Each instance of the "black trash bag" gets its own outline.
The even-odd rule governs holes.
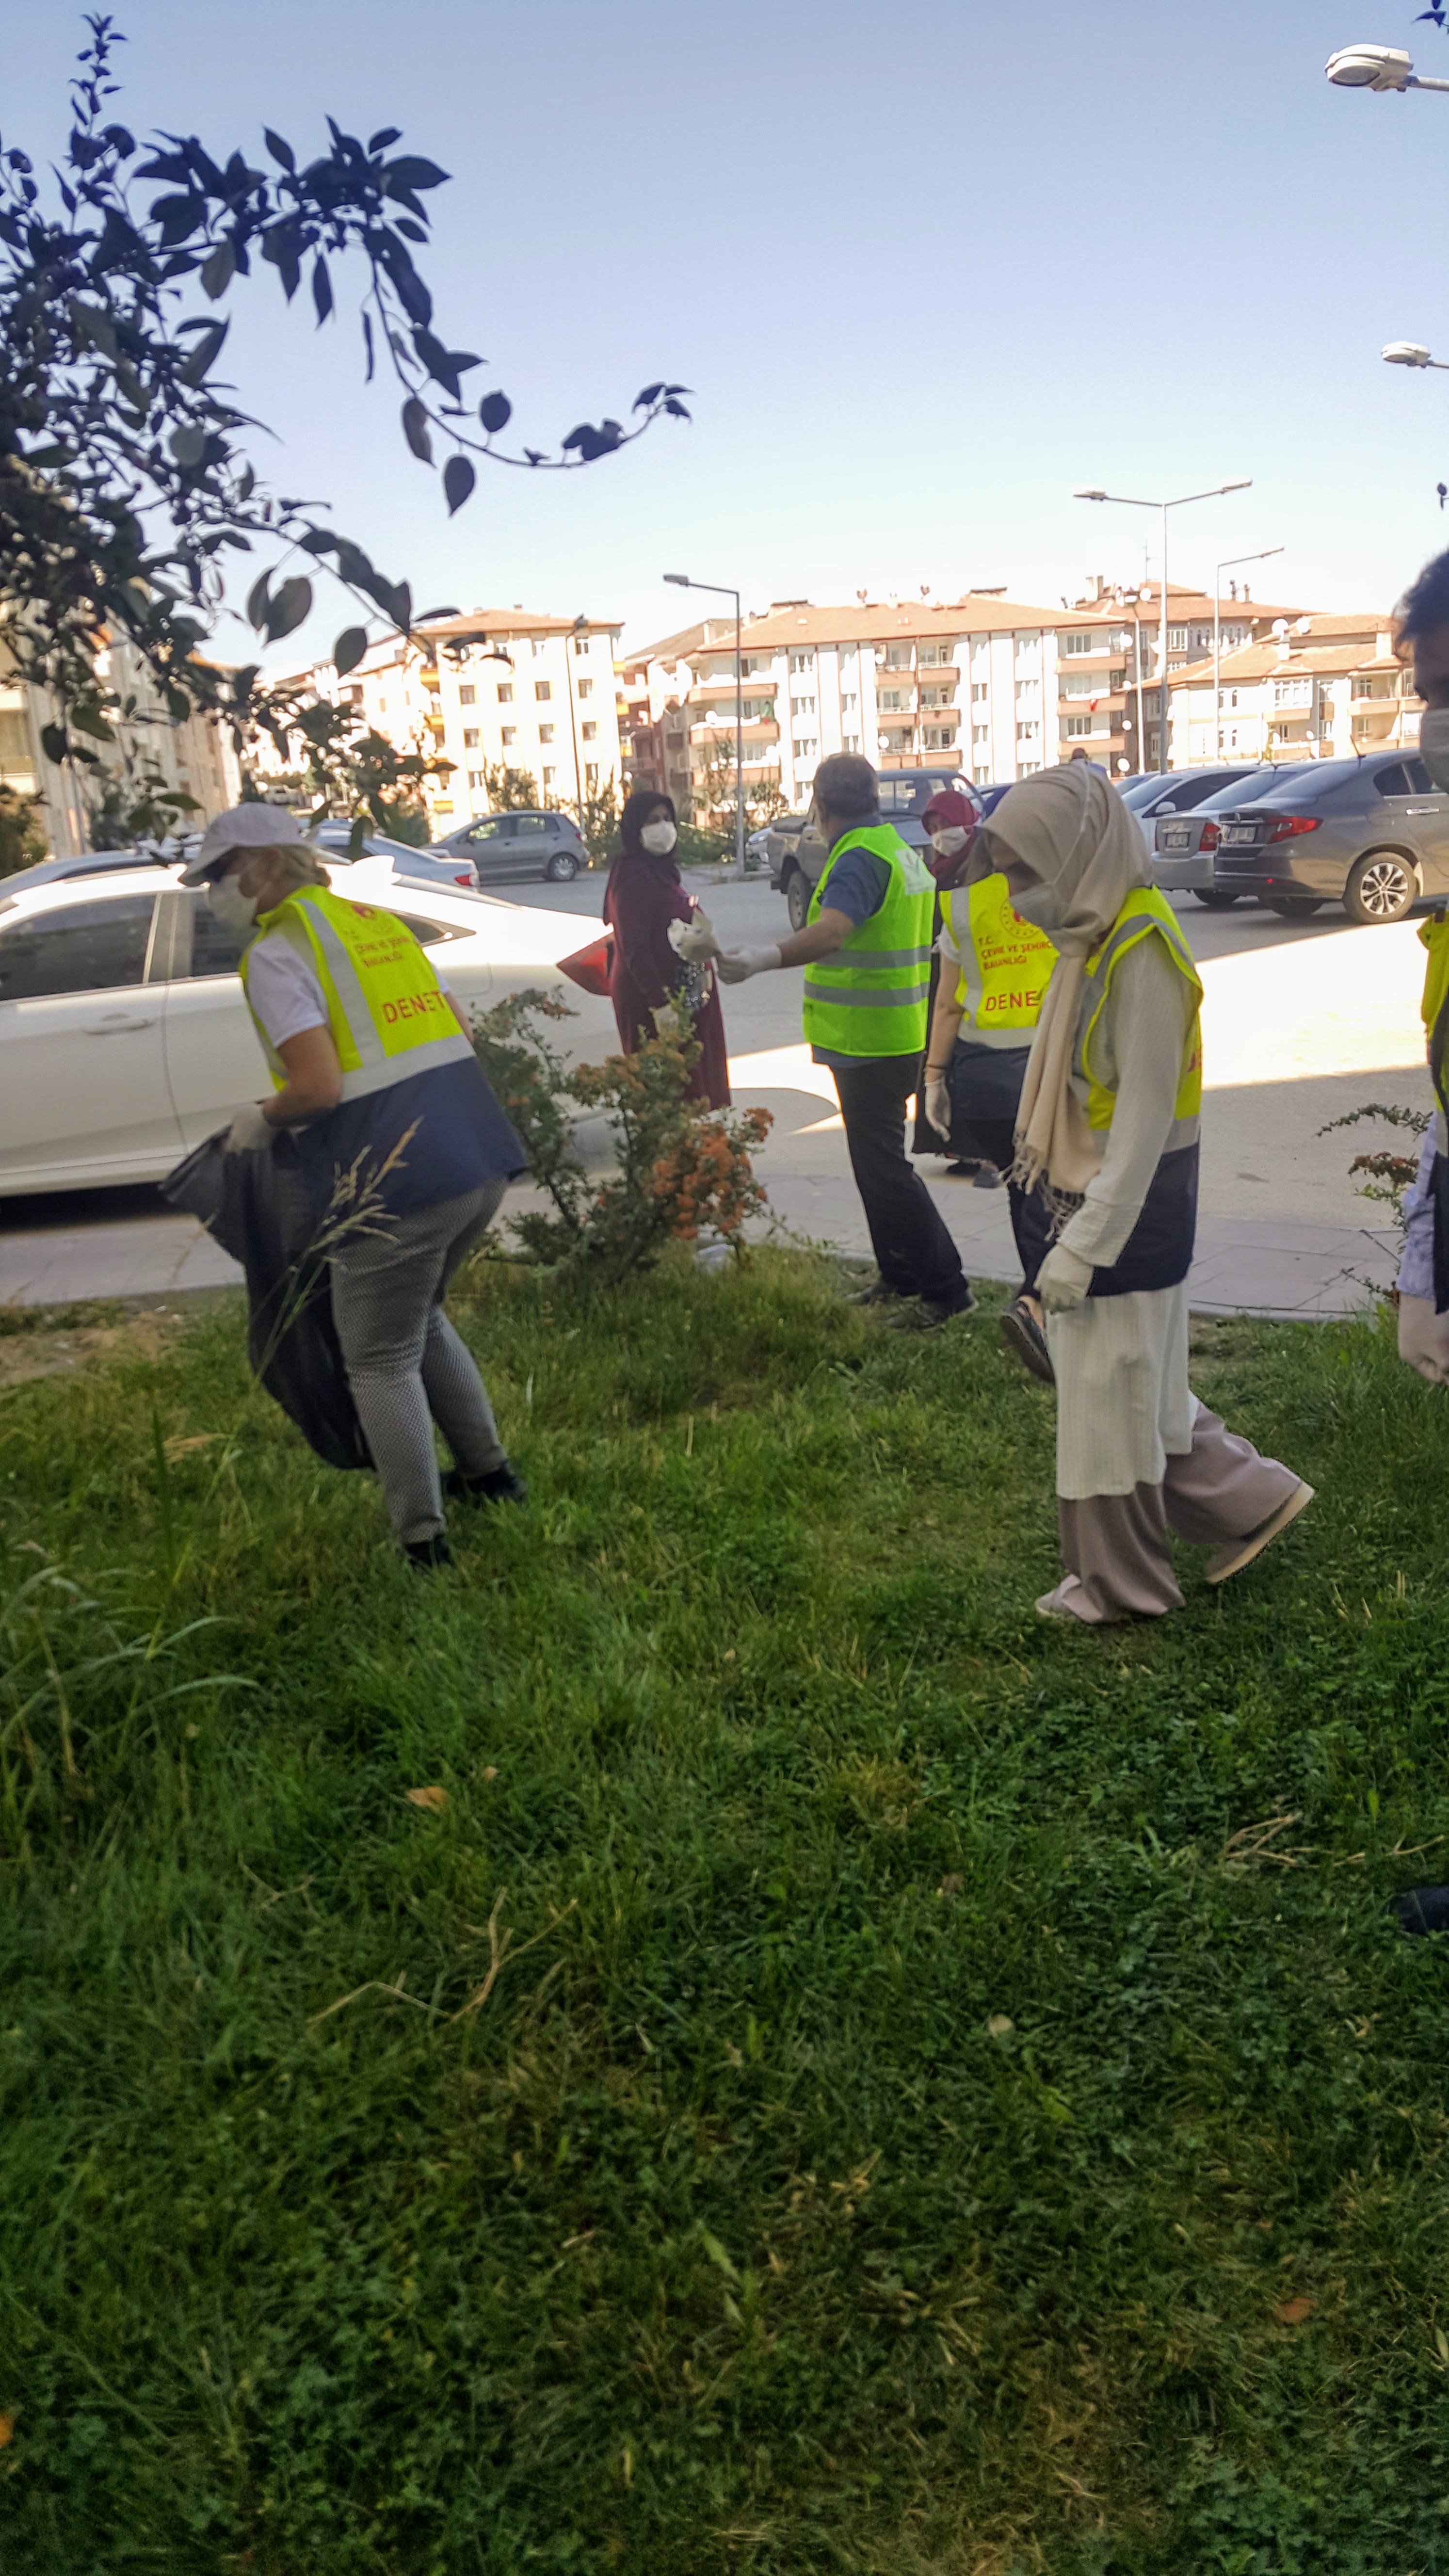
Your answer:
[[[332,1317],[328,1263],[311,1248],[317,1226],[301,1185],[295,1144],[282,1133],[267,1150],[223,1152],[224,1129],[192,1152],[160,1185],[167,1202],[193,1215],[244,1270],[249,1302],[248,1355],[254,1373],[320,1459],[341,1470],[369,1470],[373,1462],[357,1415]]]

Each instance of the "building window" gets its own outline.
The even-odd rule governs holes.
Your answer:
[[[580,701],[590,697],[592,689],[592,679],[587,677],[580,677],[576,683],[576,694]]]
[[[500,741],[504,748],[510,748],[516,746],[517,736],[516,727],[506,726],[501,729]]]
[[[549,641],[548,637],[531,637],[529,641],[532,655],[535,659],[542,657],[548,649]]]
[[[796,763],[814,761],[818,751],[818,741],[813,738],[797,738],[792,741],[792,754]]]
[[[599,765],[595,763],[585,764],[585,779],[586,787],[591,791],[597,790],[599,782]]]
[[[860,750],[860,739],[858,735],[848,734],[843,737],[843,748],[847,753],[858,754]]]
[[[473,706],[476,702],[476,688],[472,685],[462,685],[458,693],[460,706]]]
[[[549,767],[543,767],[541,774],[543,788],[546,794],[554,788],[557,774],[555,768]]]
[[[926,729],[924,739],[927,750],[948,750],[954,748],[956,741],[956,731],[954,727],[939,726]]]
[[[535,699],[539,702],[547,702],[551,700],[551,683],[547,681],[535,682]]]
[[[1168,649],[1183,651],[1187,649],[1188,631],[1184,626],[1168,627]]]
[[[468,785],[471,790],[481,789],[485,784],[484,773],[477,771],[469,771],[468,776]]]
[[[973,768],[972,776],[974,785],[982,786],[991,783],[991,774],[988,767],[980,766]]]
[[[814,716],[816,712],[816,699],[812,696],[800,696],[791,698],[791,713],[794,718]]]
[[[501,705],[512,703],[514,694],[512,684],[499,684],[497,691],[497,702]]]
[[[971,685],[971,698],[973,705],[986,703],[988,695],[988,684],[977,682]]]
[[[989,743],[989,727],[984,725],[972,725],[972,743],[974,748],[986,748]]]
[[[1065,656],[1086,655],[1101,649],[1095,636],[1091,632],[1071,631],[1061,637],[1061,648]]]
[[[480,741],[480,732],[476,729],[464,729],[463,742],[465,750],[478,749]]]
[[[581,728],[582,739],[587,743],[596,741],[598,732],[597,724],[593,722],[585,722]]]
[[[587,654],[590,649],[591,639],[586,635],[578,635],[573,638],[573,647],[575,655],[581,657]]]
[[[1017,744],[1035,742],[1039,737],[1040,727],[1037,721],[1018,722],[1016,729]]]
[[[550,724],[540,724],[538,737],[541,745],[553,743],[555,736],[555,728]]]
[[[1036,704],[1039,693],[1039,683],[1033,679],[1017,680],[1015,692],[1017,707]]]
[[[1084,716],[1070,716],[1065,719],[1064,733],[1067,739],[1090,736],[1093,729],[1093,721],[1090,715]]]
[[[814,668],[814,654],[806,652],[790,654],[789,666],[792,674],[811,674]]]
[[[909,706],[909,695],[899,690],[891,690],[880,693],[878,704],[883,711],[901,711],[904,706]]]
[[[841,696],[841,707],[843,715],[853,715],[857,709],[857,696],[854,692]]]

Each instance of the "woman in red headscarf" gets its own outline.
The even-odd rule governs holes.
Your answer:
[[[1006,1177],[1013,1232],[1024,1275],[1022,1289],[1002,1319],[1002,1330],[1026,1366],[1049,1383],[1053,1372],[1034,1282],[1050,1243],[1050,1217],[1036,1193],[1022,1191],[1011,1178],[1017,1108],[1032,1038],[1056,954],[1046,935],[1015,913],[1004,875],[993,873],[972,886],[964,882],[980,813],[975,801],[957,790],[937,791],[923,817],[940,897],[942,925],[937,944],[938,978],[934,991],[922,1084],[923,1117],[946,1150],[983,1163]]]
[[[657,1034],[653,1013],[671,1003],[689,1020],[700,1050],[685,1096],[705,1100],[716,1110],[730,1105],[726,1041],[717,982],[712,963],[687,963],[670,943],[670,925],[690,923],[699,907],[684,889],[678,864],[676,811],[671,798],[655,791],[637,789],[626,800],[621,817],[619,842],[605,890],[603,917],[615,933],[611,993],[622,1049],[626,1056]]]

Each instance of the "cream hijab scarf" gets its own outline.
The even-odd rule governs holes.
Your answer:
[[[1085,763],[1074,762],[1040,773],[1007,791],[978,837],[971,872],[973,879],[1016,860],[1033,871],[1042,891],[1032,890],[1032,917],[1059,950],[1033,1040],[1017,1116],[1013,1177],[1024,1188],[1040,1188],[1060,1216],[1078,1203],[1098,1167],[1086,1119],[1070,1080],[1085,961],[1111,928],[1130,891],[1152,883],[1138,827],[1105,777]]]

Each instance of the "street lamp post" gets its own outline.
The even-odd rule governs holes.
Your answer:
[[[1443,92],[1449,91],[1449,82],[1415,75],[1410,56],[1401,50],[1372,44],[1356,44],[1334,52],[1325,66],[1325,75],[1332,84],[1348,88],[1401,93],[1411,88]]]
[[[1167,771],[1168,694],[1167,689],[1168,606],[1167,552],[1168,548],[1168,513],[1170,509],[1251,486],[1251,478],[1240,478],[1195,494],[1157,501],[1147,501],[1135,496],[1112,495],[1098,488],[1078,488],[1071,497],[1096,502],[1155,509],[1161,512],[1161,568],[1159,671],[1160,698],[1159,771]]]
[[[1420,369],[1449,369],[1449,362],[1435,361],[1426,346],[1405,341],[1395,341],[1385,346],[1380,354],[1384,362]]]
[[[566,682],[568,689],[575,784],[575,798],[578,823],[581,838],[585,837],[585,823],[582,775],[580,764],[575,699],[573,657],[566,644]],[[589,622],[586,615],[580,614],[573,622],[571,640],[589,632]]]
[[[702,582],[683,575],[667,575],[662,577],[666,583],[731,597],[735,604],[736,808],[735,862],[744,876],[745,820],[743,774],[742,641],[741,595],[738,589]]]
[[[1215,567],[1214,603],[1213,687],[1214,691],[1214,756],[1220,760],[1222,752],[1222,731],[1220,701],[1220,596],[1222,571],[1250,562],[1262,560],[1281,552],[1285,549],[1281,545],[1239,558],[1225,559]]]

